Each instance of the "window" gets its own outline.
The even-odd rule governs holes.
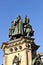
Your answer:
[[[22,46],[19,46],[19,49],[22,49]]]
[[[10,52],[13,52],[13,48],[10,48]]]
[[[15,51],[19,50],[16,48],[18,47],[13,48],[15,49]]]

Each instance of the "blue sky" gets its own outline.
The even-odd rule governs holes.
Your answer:
[[[32,26],[35,32],[34,35],[35,41],[37,45],[40,45],[40,47],[37,52],[43,52],[43,0],[0,0],[0,46],[1,46],[3,41],[8,41],[9,40],[8,35],[9,28],[11,24],[12,19],[13,21],[19,14],[23,19],[27,14],[28,18],[30,18],[30,23]],[[0,65],[3,63],[3,52],[1,48],[0,51]]]

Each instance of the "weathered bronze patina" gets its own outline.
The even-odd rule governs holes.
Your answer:
[[[20,16],[18,16],[13,22],[12,20],[11,28],[9,30],[9,38],[11,39],[15,39],[16,36],[18,36],[18,37],[22,35],[23,36],[28,36],[26,37],[31,36],[29,37],[33,36],[33,32],[35,31],[32,30],[32,26],[29,24],[29,18],[27,18],[27,16],[23,19],[22,20]]]

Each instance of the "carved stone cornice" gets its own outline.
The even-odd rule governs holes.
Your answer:
[[[23,42],[27,42],[28,43],[32,41],[33,39],[34,41],[34,38],[22,37],[18,38],[20,39],[10,40],[12,41],[3,42],[2,46],[0,47],[3,49],[5,49],[5,46],[7,48],[13,46],[21,44],[23,44]]]

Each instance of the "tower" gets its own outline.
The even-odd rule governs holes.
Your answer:
[[[32,65],[32,62],[33,60],[36,56],[36,51],[39,47],[39,46],[35,44],[34,40],[35,39],[31,37],[34,35],[34,32],[31,25],[29,23],[29,18],[27,18],[27,16],[23,19],[22,20],[20,16],[18,16],[13,22],[12,20],[11,27],[9,30],[9,41],[5,42],[4,41],[1,48],[3,49],[4,53],[4,60],[3,65]]]

